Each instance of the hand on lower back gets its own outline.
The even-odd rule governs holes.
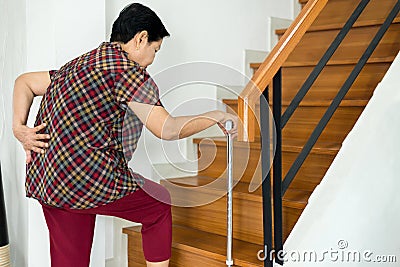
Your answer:
[[[45,150],[48,146],[47,140],[51,137],[47,134],[41,134],[37,133],[45,128],[46,124],[42,124],[33,128],[24,125],[20,125],[13,128],[14,135],[19,141],[22,145],[26,153],[26,163],[29,163],[31,160],[31,152],[40,153],[45,153]]]

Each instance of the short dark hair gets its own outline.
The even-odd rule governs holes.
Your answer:
[[[151,42],[158,41],[170,35],[163,24],[160,19],[154,11],[147,7],[139,3],[132,3],[124,8],[120,13],[117,19],[113,24],[110,42],[121,42],[125,44],[131,40],[136,34],[142,31],[148,31],[148,41]]]

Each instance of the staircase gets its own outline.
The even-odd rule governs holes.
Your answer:
[[[198,145],[199,165],[199,172],[197,176],[172,179],[161,183],[170,190],[174,203],[189,204],[197,199],[208,198],[217,200],[205,205],[194,207],[173,207],[173,254],[170,266],[225,266],[226,238],[226,197],[221,197],[225,183],[226,153],[226,141],[222,137],[204,139],[195,139],[194,143]],[[304,163],[296,177],[283,197],[283,238],[286,239],[307,204],[308,199],[323,177],[340,148],[341,144],[357,120],[400,48],[400,15],[394,21],[353,85]],[[282,150],[283,178],[326,109],[397,0],[372,0],[366,8],[310,90],[282,132]],[[235,266],[263,266],[263,262],[258,259],[257,254],[263,248],[262,203],[261,188],[251,193],[249,187],[251,182],[261,178],[260,155],[260,138],[255,138],[254,143],[234,142],[234,171],[236,184],[233,194],[233,253]],[[358,4],[359,0],[328,0],[327,4],[282,66],[282,90],[283,112],[342,27]],[[141,245],[140,227],[130,227],[122,230],[128,235],[129,267],[145,266]],[[224,103],[230,107],[230,112],[237,112],[239,101],[226,99]],[[255,63],[250,66],[256,70],[261,64]],[[276,31],[278,35],[282,35],[286,29]],[[308,0],[299,0],[304,7]],[[195,194],[189,189],[196,188]],[[172,183],[180,187],[171,187]]]

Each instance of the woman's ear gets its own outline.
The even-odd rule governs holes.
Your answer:
[[[136,50],[139,50],[141,45],[143,45],[147,43],[148,41],[148,32],[144,30],[136,34],[133,39],[134,39],[134,43]]]
[[[138,32],[139,36],[137,37],[139,37],[139,41],[142,45],[142,43],[145,44],[148,42],[148,33],[145,29],[143,32],[142,30],[139,34]]]

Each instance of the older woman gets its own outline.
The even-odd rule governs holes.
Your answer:
[[[115,216],[142,224],[143,249],[148,266],[168,266],[171,250],[171,212],[168,193],[161,185],[151,182],[128,168],[128,162],[139,138],[143,124],[158,138],[170,140],[188,137],[215,124],[221,125],[230,119],[237,125],[237,117],[220,111],[213,111],[195,116],[172,117],[164,108],[160,101],[158,88],[145,69],[151,64],[165,37],[169,35],[159,17],[150,9],[140,4],[131,4],[122,11],[113,25],[111,40],[67,63],[58,70],[23,74],[15,81],[13,130],[16,137],[22,144],[26,153],[27,168],[26,195],[36,199],[41,203],[49,232],[52,267],[89,267],[89,262],[96,214]],[[34,129],[25,125],[34,96],[43,96]],[[123,123],[131,126],[128,131],[123,132]],[[126,133],[128,133],[128,149],[124,146]],[[234,127],[231,132],[234,136],[238,128]]]

